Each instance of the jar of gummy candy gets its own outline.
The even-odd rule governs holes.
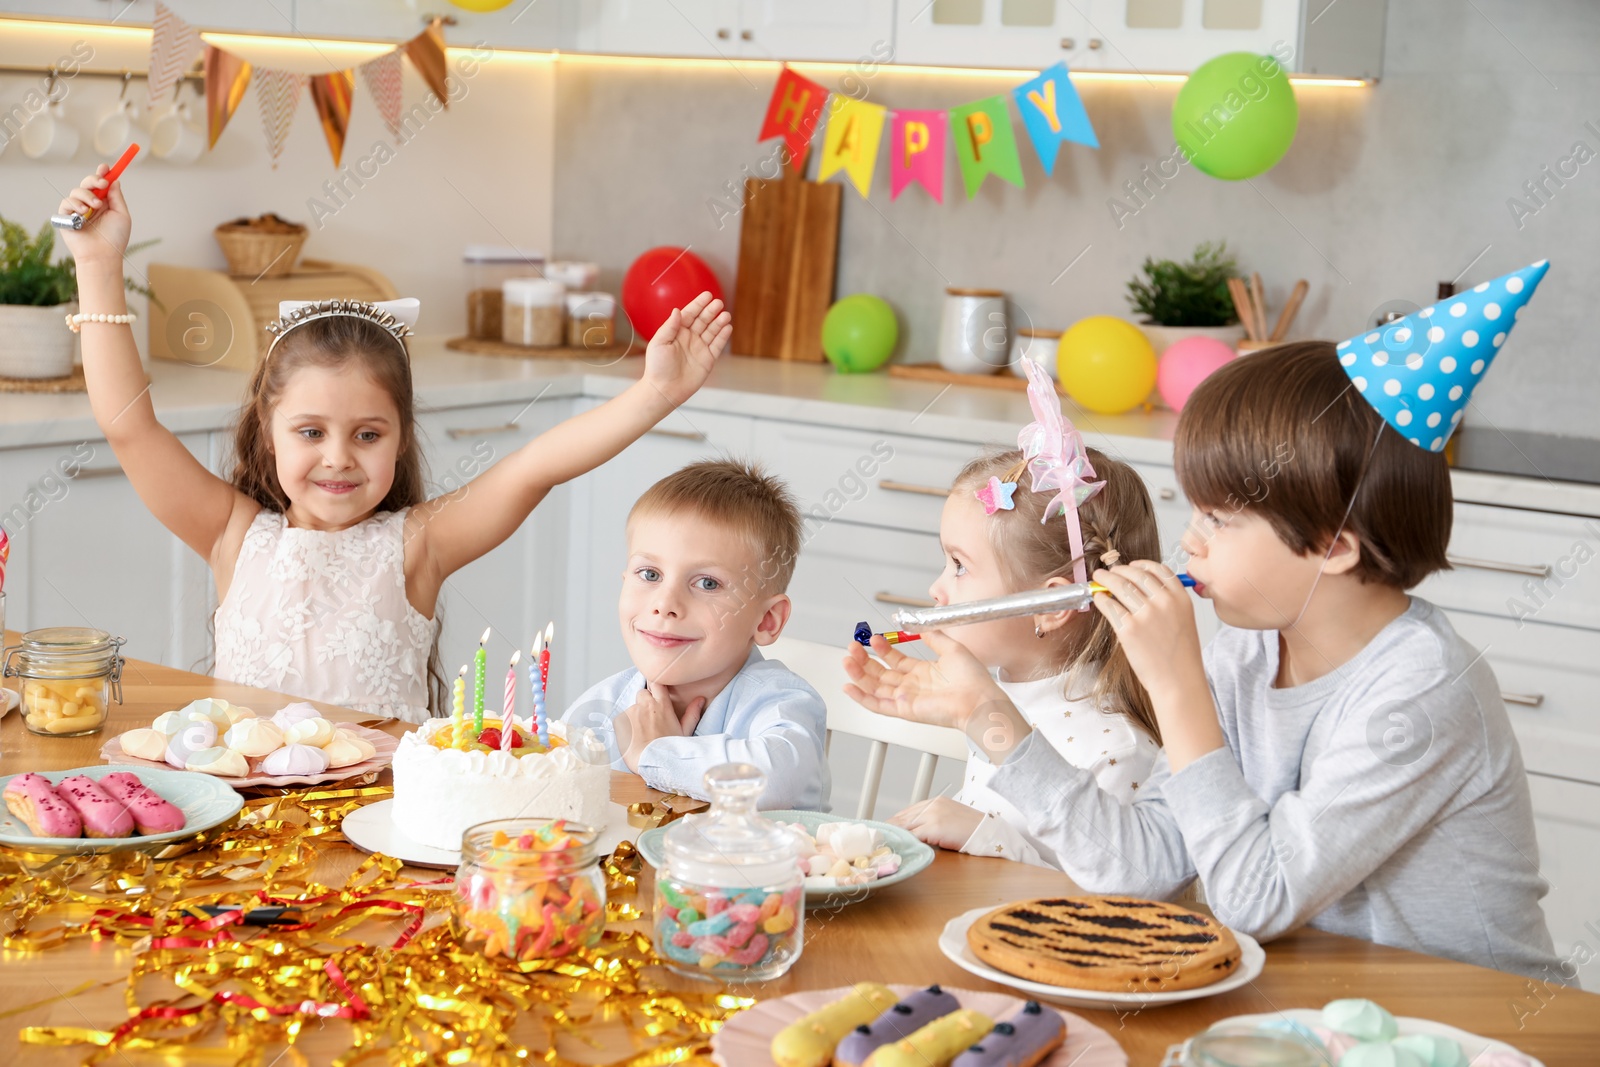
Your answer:
[[[656,877],[654,929],[657,952],[678,973],[727,981],[772,979],[785,973],[801,955],[804,916],[803,877],[793,834],[756,814],[755,804],[766,786],[766,775],[752,764],[734,763],[711,768],[703,779],[712,804],[709,813],[685,818],[670,826],[663,841],[664,862]]]
[[[119,651],[125,639],[89,627],[51,627],[24,632],[19,645],[6,649],[3,674],[19,678],[25,726],[29,731],[46,736],[76,737],[99,732],[106,720],[111,699],[121,704],[120,674],[124,661]]]
[[[462,861],[455,880],[455,932],[463,947],[490,957],[504,957],[518,962],[563,957],[598,944],[606,923],[605,877],[597,857],[598,830],[585,825],[561,820],[523,818],[490,821],[469,827],[463,834]]]

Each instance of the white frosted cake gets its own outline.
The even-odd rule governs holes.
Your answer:
[[[508,753],[458,736],[450,719],[433,719],[401,739],[392,762],[394,785],[393,820],[410,838],[435,848],[459,851],[464,830],[477,823],[508,818],[561,818],[603,828],[607,820],[611,772],[603,748],[586,728],[569,744],[564,723],[550,724],[552,748],[544,752],[522,727],[515,728],[524,744]],[[498,736],[499,720],[485,720],[485,728],[494,727]]]

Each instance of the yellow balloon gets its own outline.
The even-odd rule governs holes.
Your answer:
[[[468,11],[482,13],[497,11],[508,6],[513,0],[449,0],[453,5]]]
[[[1068,395],[1083,408],[1101,414],[1119,414],[1132,409],[1147,399],[1156,382],[1158,365],[1155,352],[1144,334],[1138,327],[1124,320],[1110,316],[1094,316],[1077,321],[1061,338],[1058,349],[1058,376]]]

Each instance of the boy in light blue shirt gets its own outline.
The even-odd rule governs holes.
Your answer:
[[[693,463],[655,484],[635,504],[628,518],[628,562],[618,612],[633,667],[594,685],[562,717],[566,723],[593,728],[613,755],[612,768],[637,773],[654,789],[704,798],[704,771],[721,763],[744,762],[760,767],[769,779],[759,807],[828,810],[829,776],[824,749],[826,713],[822,697],[800,677],[758,651],[779,637],[793,609],[786,590],[799,551],[801,514],[783,483],[754,467],[730,460]]]

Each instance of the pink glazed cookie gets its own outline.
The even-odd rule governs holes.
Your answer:
[[[99,785],[117,801],[123,804],[132,816],[139,834],[144,835],[178,832],[186,826],[186,820],[182,811],[148,787],[134,773],[118,772],[107,775],[99,781]]]
[[[82,819],[85,836],[92,838],[121,838],[131,836],[134,830],[134,819],[125,806],[101,788],[95,780],[83,775],[76,775],[64,779],[57,788],[58,794],[70,804]]]
[[[55,791],[49,780],[36,773],[25,773],[10,779],[4,791],[5,807],[15,816],[23,821],[35,836],[74,838],[82,836],[83,823],[75,809]]]

